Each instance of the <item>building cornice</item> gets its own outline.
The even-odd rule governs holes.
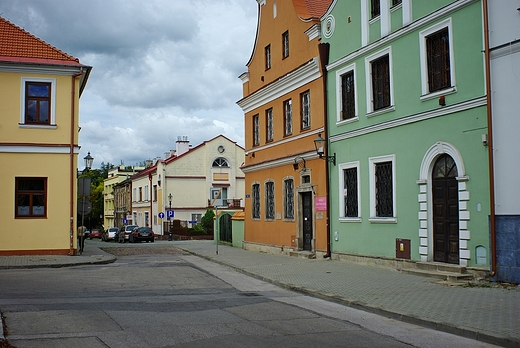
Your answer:
[[[299,68],[283,76],[279,79],[237,102],[244,112],[247,113],[257,108],[281,97],[289,92],[297,89],[313,81],[321,76],[318,58],[316,57],[311,60]]]
[[[295,157],[299,156],[306,160],[310,160],[318,158],[317,152],[313,151],[308,152],[299,154],[295,154],[291,156],[286,157],[272,160],[256,164],[241,168],[244,173],[249,173],[267,169],[271,169],[287,165],[293,165]]]
[[[368,134],[401,126],[438,117],[460,112],[479,107],[486,106],[486,97],[484,96],[478,98],[466,101],[456,104],[433,110],[396,119],[384,122],[374,125],[330,136],[330,142],[332,143]]]

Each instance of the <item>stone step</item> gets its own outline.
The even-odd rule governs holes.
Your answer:
[[[434,278],[449,281],[455,282],[463,280],[473,280],[474,276],[468,273],[452,272],[441,271],[433,270],[416,269],[410,268],[412,269],[402,269],[403,273],[411,274],[420,276]]]
[[[418,262],[414,265],[416,269],[424,271],[440,272],[455,273],[462,274],[466,274],[466,267],[453,264],[442,263],[438,262]]]
[[[315,253],[308,251],[291,251],[289,254],[290,256],[295,257],[307,259],[315,259],[316,257]]]

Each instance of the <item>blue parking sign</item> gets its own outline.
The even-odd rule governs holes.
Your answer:
[[[174,210],[168,210],[167,213],[167,217],[169,218],[173,218],[174,216]]]

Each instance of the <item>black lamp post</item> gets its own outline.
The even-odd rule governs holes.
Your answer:
[[[170,214],[172,202],[172,197],[173,197],[171,193],[168,195],[169,203],[168,221],[169,234],[168,241],[172,241],[172,228],[170,218]]]
[[[90,178],[80,178],[81,186],[82,204],[81,211],[82,219],[81,223],[82,229],[84,225],[85,207],[85,198],[90,192]],[[85,164],[85,168],[82,173],[84,173],[89,172],[92,166],[94,158],[90,155],[89,151],[86,157],[84,157]],[[83,235],[80,240],[81,247],[80,250],[83,250],[84,236],[85,235]],[[90,218],[89,221],[90,223]]]
[[[84,157],[85,165],[85,170],[83,170],[87,172],[91,169],[94,159],[90,154],[90,152],[88,152],[87,156]]]

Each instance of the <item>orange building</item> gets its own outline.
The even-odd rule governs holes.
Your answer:
[[[240,76],[243,83],[243,98],[237,102],[245,113],[245,139],[246,159],[242,168],[246,179],[246,191],[243,247],[247,249],[286,253],[302,251],[312,256],[328,254],[329,248],[326,167],[329,163],[318,157],[313,141],[320,135],[325,138],[325,105],[324,66],[327,62],[328,46],[320,43],[320,18],[326,11],[333,0],[294,0],[290,1],[258,0],[258,26],[253,53],[247,65],[248,71]]]

